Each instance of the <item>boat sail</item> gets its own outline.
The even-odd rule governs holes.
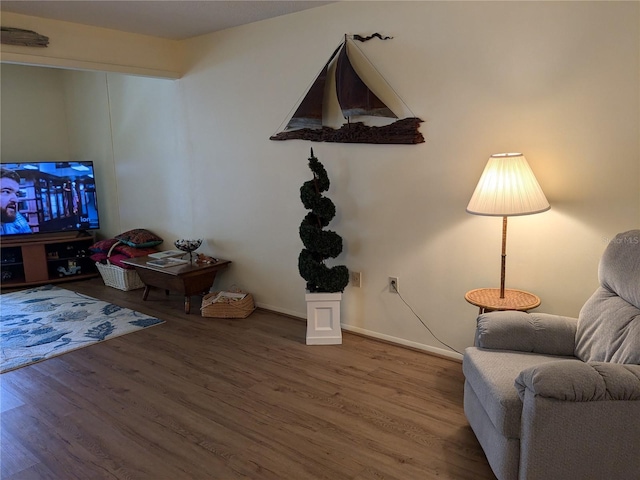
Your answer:
[[[341,49],[336,66],[336,91],[339,103],[343,114],[348,120],[351,116],[362,115],[380,116],[384,117],[397,118],[395,114],[375,95],[358,75],[349,60],[345,43],[345,47]]]
[[[309,128],[322,128],[322,123],[325,87],[328,74],[329,66],[336,55],[343,47],[342,43],[333,53],[317,77],[297,109],[286,126],[286,130],[308,127]]]
[[[349,58],[347,47],[348,38],[345,34],[345,39],[332,54],[314,81],[283,131],[272,136],[270,140],[280,140],[299,139],[323,142],[391,144],[413,144],[425,142],[418,129],[421,119],[414,117],[400,119],[367,85],[355,70]],[[323,110],[328,100],[325,96],[330,67],[336,56],[335,65],[335,93],[343,116],[348,122],[336,130],[323,124]],[[350,122],[353,116],[372,116],[396,119],[393,123],[383,126],[368,126],[361,122]],[[353,36],[356,40],[365,41],[375,37],[386,39],[391,37],[382,37],[378,34],[374,34],[369,37]]]

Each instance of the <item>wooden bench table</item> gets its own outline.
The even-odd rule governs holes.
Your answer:
[[[190,313],[191,296],[208,293],[218,272],[228,266],[231,262],[227,260],[219,260],[211,264],[194,262],[168,267],[159,267],[148,264],[153,258],[146,256],[124,260],[121,262],[133,266],[145,285],[143,300],[147,299],[151,286],[166,290],[167,295],[171,290],[184,294],[184,305],[185,313]]]

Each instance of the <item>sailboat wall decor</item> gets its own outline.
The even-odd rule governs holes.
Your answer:
[[[332,54],[316,78],[285,127],[284,130],[270,137],[271,140],[284,140],[299,139],[320,142],[388,144],[415,144],[424,142],[424,136],[417,130],[422,120],[416,117],[399,118],[369,87],[358,74],[351,63],[347,48],[348,39],[346,34],[344,40]],[[330,99],[330,95],[337,97],[340,111],[347,122],[337,130],[323,123],[323,114]],[[394,119],[389,125],[370,126],[361,121],[353,122],[351,118],[360,116],[379,117]],[[351,40],[365,41],[375,38],[386,40],[393,37],[383,37],[376,33],[368,37],[354,35]],[[336,80],[330,83],[330,74],[333,70]],[[327,88],[335,84],[335,90]]]

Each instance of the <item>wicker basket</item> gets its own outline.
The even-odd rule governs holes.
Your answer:
[[[103,279],[105,285],[121,290],[126,291],[143,288],[145,286],[138,274],[134,269],[124,269],[110,263],[109,258],[114,248],[121,242],[117,242],[110,249],[107,255],[107,264],[96,263],[96,266]]]
[[[203,297],[201,311],[203,317],[220,318],[247,318],[255,309],[254,301],[252,295],[247,293],[245,297],[239,300],[233,300],[227,299],[213,303],[212,302],[217,297],[220,292],[211,292]],[[234,292],[237,293],[245,293],[243,292]]]

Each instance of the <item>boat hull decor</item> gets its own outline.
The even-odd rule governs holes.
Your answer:
[[[10,27],[1,26],[0,43],[10,45],[16,45],[21,46],[46,48],[49,43],[49,39],[47,36],[41,35],[34,31]]]
[[[355,35],[349,38],[346,34],[343,42],[335,49],[307,92],[283,130],[270,137],[271,140],[289,140],[296,139],[320,142],[386,144],[415,144],[424,142],[424,138],[418,129],[422,120],[414,116],[407,116],[401,118],[376,95],[356,71],[350,59],[352,53],[348,52],[348,42],[358,41],[363,42],[376,38],[387,40],[394,37],[382,37],[378,32],[366,37]],[[347,120],[340,128],[334,128],[326,124],[325,118],[329,103],[336,98],[342,117]],[[359,117],[372,117],[387,119],[392,123],[381,125],[368,125]]]

